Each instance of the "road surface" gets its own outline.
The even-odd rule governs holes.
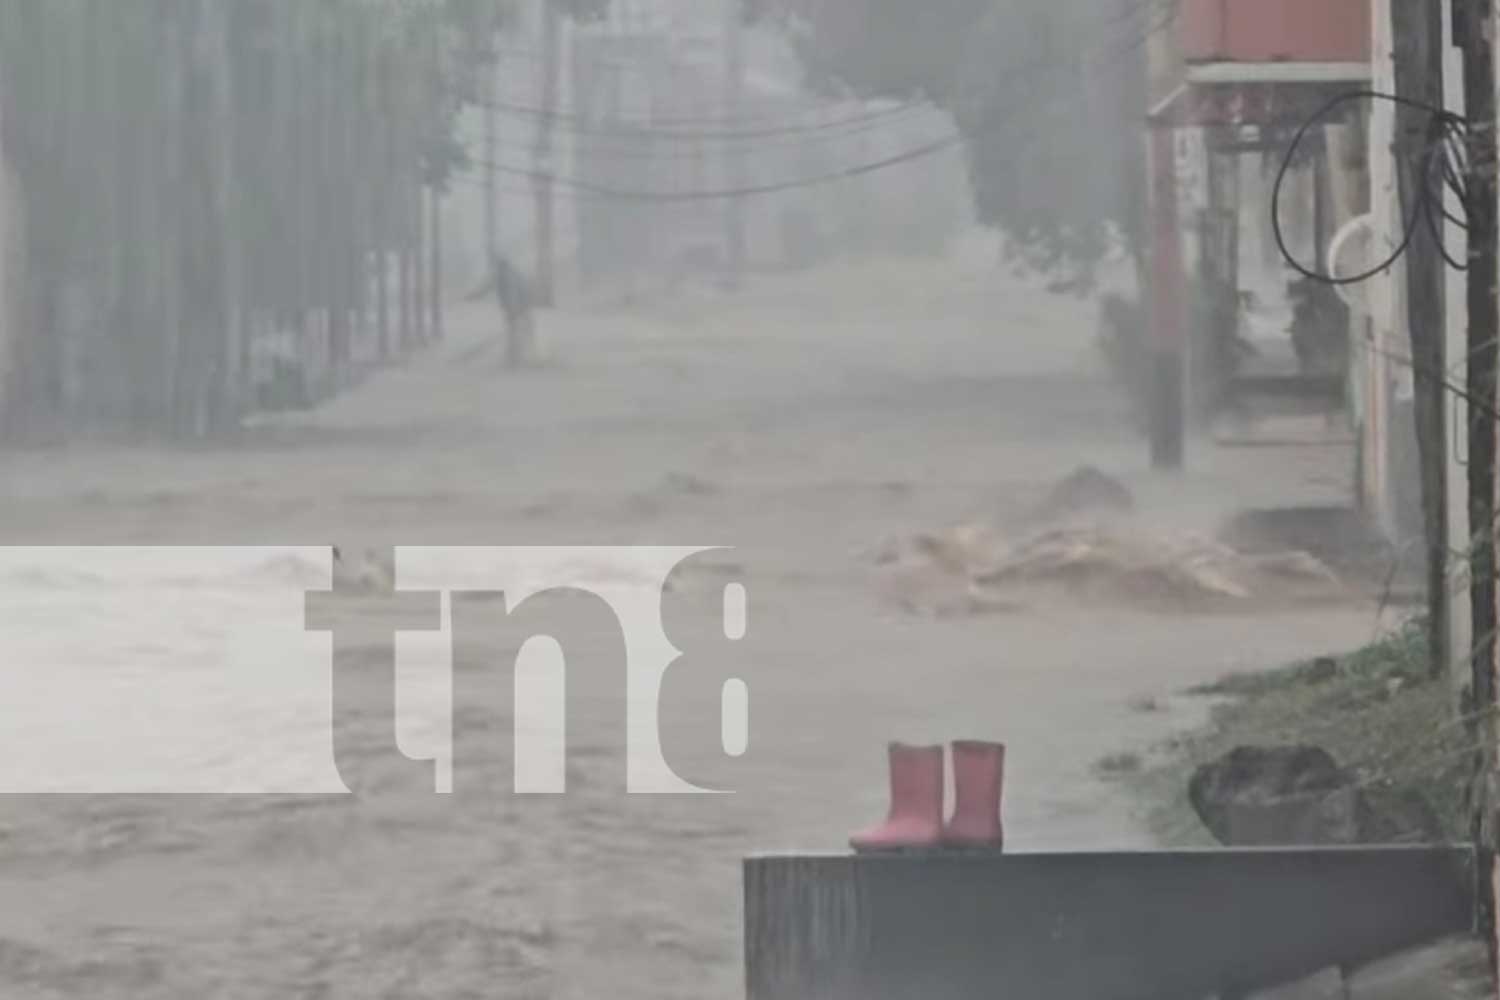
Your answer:
[[[318,413],[265,422],[231,445],[187,451],[88,448],[4,457],[5,542],[15,545],[643,544],[732,546],[717,568],[748,586],[750,752],[731,768],[734,796],[626,796],[620,745],[607,737],[619,704],[608,681],[579,680],[566,796],[512,796],[499,772],[491,792],[435,797],[396,778],[369,796],[29,796],[0,799],[0,993],[9,998],[583,998],[697,1000],[740,996],[739,859],[749,851],[841,848],[848,831],[883,814],[885,741],[981,737],[1008,741],[1007,832],[1016,850],[1148,845],[1130,804],[1090,772],[1102,754],[1147,746],[1201,710],[1169,695],[1191,683],[1368,640],[1375,611],[1359,604],[1294,612],[1174,615],[1046,600],[1009,612],[938,620],[901,611],[861,552],[883,539],[1021,509],[1083,462],[1121,477],[1160,524],[1205,529],[1233,506],[1336,495],[1347,478],[1346,457],[1331,449],[1226,453],[1195,447],[1186,476],[1155,478],[1117,397],[1091,373],[1093,310],[963,261],[908,260],[851,264],[760,281],[734,297],[703,289],[651,304],[590,303],[543,316],[546,364],[511,377],[463,354],[500,322],[489,306],[464,307],[451,317],[453,342],[379,376]],[[43,625],[23,608],[64,607],[68,580],[13,572],[0,590],[11,638]],[[198,667],[190,640],[126,619],[111,631],[164,674]],[[374,710],[340,721],[378,744]],[[47,643],[36,641],[30,670],[46,671]],[[1163,697],[1166,711],[1138,711],[1141,695]],[[478,721],[502,743],[509,719]]]

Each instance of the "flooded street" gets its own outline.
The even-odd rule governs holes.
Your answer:
[[[373,792],[348,795],[16,796],[0,799],[0,991],[7,1000],[74,998],[575,998],[723,1000],[741,995],[739,863],[752,851],[842,850],[849,832],[884,813],[886,741],[985,738],[1008,742],[1007,843],[1018,850],[1148,846],[1150,837],[1123,796],[1091,773],[1101,755],[1145,748],[1203,711],[1171,696],[1190,684],[1367,642],[1376,626],[1376,608],[1356,601],[1295,611],[1171,614],[1044,598],[988,613],[938,618],[906,611],[865,553],[885,539],[1023,510],[1070,470],[1091,463],[1124,481],[1151,524],[1205,532],[1236,507],[1343,496],[1350,462],[1339,448],[1221,450],[1195,442],[1182,477],[1157,477],[1116,393],[1095,370],[1092,303],[1065,300],[961,259],[864,262],[757,281],[737,295],[697,288],[655,302],[578,304],[540,317],[546,361],[516,375],[474,350],[499,323],[488,303],[453,313],[449,340],[311,414],[262,421],[232,443],[186,451],[76,449],[8,454],[0,468],[7,545],[266,546],[236,574],[195,580],[192,568],[161,566],[150,603],[18,550],[0,570],[6,684],[67,684],[92,670],[137,693],[143,683],[228,699],[233,692],[142,678],[188,676],[232,662],[282,678],[301,641],[228,649],[229,621],[327,584],[327,546],[724,545],[713,565],[750,594],[742,673],[750,692],[750,750],[736,763],[717,755],[717,705],[701,704],[678,759],[735,789],[727,796],[627,796],[617,677],[571,675],[567,795],[512,795],[507,717],[467,718],[465,732],[503,746],[481,788],[438,797],[372,753]],[[370,677],[369,709],[339,718],[353,747],[381,745],[380,676]],[[705,572],[687,581],[687,599],[711,608],[724,580]],[[173,592],[193,608],[175,629],[162,613]],[[611,640],[599,633],[563,642],[570,658]],[[205,732],[203,768],[229,768]],[[105,725],[110,699],[98,696],[87,725]],[[302,753],[268,732],[267,755]],[[1131,708],[1144,695],[1162,700],[1161,712]]]

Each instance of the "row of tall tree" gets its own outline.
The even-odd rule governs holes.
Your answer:
[[[252,347],[271,337],[321,351],[325,378],[338,380],[359,361],[391,356],[441,333],[436,199],[465,159],[452,127],[495,47],[487,41],[513,17],[507,0],[0,0],[0,150],[16,190],[9,236],[20,244],[9,277],[0,427],[9,435],[48,435],[83,426],[194,438],[228,427],[254,406]]]

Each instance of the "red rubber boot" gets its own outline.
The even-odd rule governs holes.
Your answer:
[[[883,825],[851,837],[851,847],[860,852],[886,851],[937,847],[941,839],[944,786],[944,760],[942,746],[922,747],[893,742],[888,747],[891,799],[889,816]]]
[[[946,847],[999,850],[1003,845],[1001,810],[1005,748],[1004,744],[978,741],[956,741],[952,747],[955,794],[955,808],[951,818],[942,830],[942,842]]]

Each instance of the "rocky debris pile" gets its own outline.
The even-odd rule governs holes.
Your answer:
[[[1050,529],[1021,541],[975,578],[980,587],[993,588],[1024,584],[1060,584],[1071,591],[1134,602],[1192,606],[1241,602],[1272,594],[1286,598],[1290,586],[1306,596],[1336,592],[1340,583],[1332,571],[1307,553],[1289,552],[1270,555],[1246,555],[1210,539],[1192,535],[1170,536],[1117,527],[1084,526]]]
[[[968,524],[940,532],[927,532],[908,537],[887,537],[857,555],[858,559],[880,569],[877,588],[885,602],[909,614],[933,618],[954,618],[1019,609],[1019,601],[980,586],[975,579],[1004,549],[1004,540],[990,525]]]
[[[1339,576],[1318,558],[1302,550],[1244,552],[1207,536],[1151,530],[1129,518],[1135,500],[1126,487],[1094,468],[1084,467],[1058,483],[1019,525],[980,522],[883,542],[864,553],[868,561],[887,570],[886,588],[897,595],[897,603],[919,610],[1010,607],[1040,588],[1061,589],[1071,595],[1180,610],[1211,609],[1258,601],[1304,601],[1336,598],[1345,592]]]
[[[1195,812],[1216,840],[1227,846],[1270,846],[1428,843],[1442,840],[1441,824],[1431,806],[1415,793],[1398,793],[1361,785],[1326,750],[1315,746],[1241,746],[1196,769],[1189,782],[1188,796]]]
[[[1332,599],[1344,593],[1341,581],[1326,565],[1307,553],[1244,554],[1208,538],[1191,535],[1171,536],[1124,524],[1051,527],[1012,539],[987,525],[965,525],[943,532],[921,534],[906,540],[888,541],[867,553],[869,560],[886,571],[888,588],[961,590],[979,604],[1013,605],[1040,589],[1060,589],[1071,596],[1174,610],[1212,610],[1257,602]],[[908,603],[924,603],[915,594]]]

